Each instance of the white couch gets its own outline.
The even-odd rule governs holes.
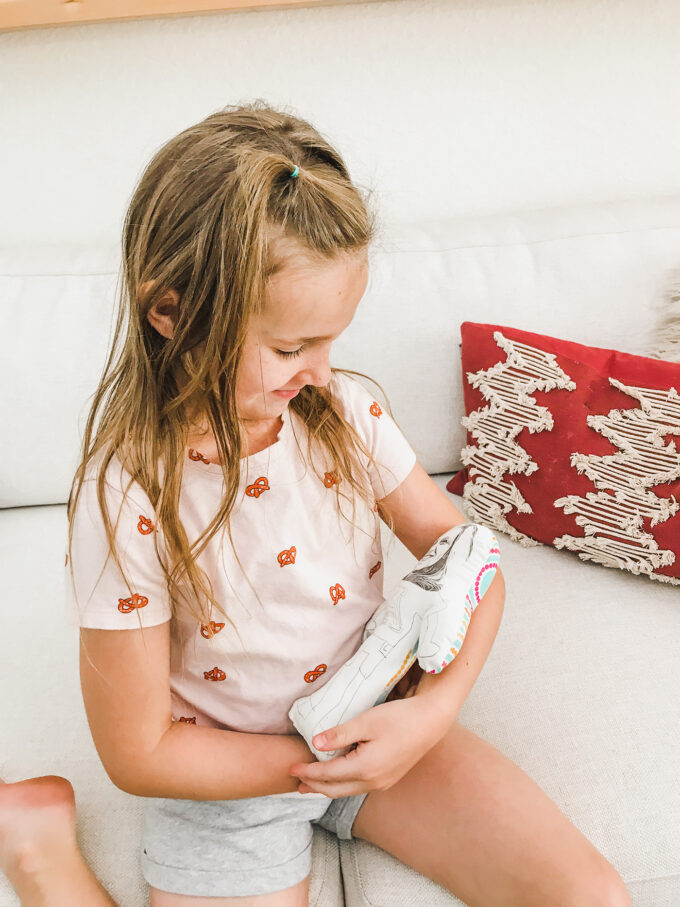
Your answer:
[[[484,669],[458,716],[461,722],[502,751],[534,779],[623,876],[636,907],[680,906],[680,598],[677,587],[579,560],[575,554],[545,546],[526,548],[499,534],[507,593],[503,622]],[[118,262],[118,248],[0,248],[2,450],[0,532],[4,596],[0,619],[0,777],[12,781],[42,774],[61,774],[72,780],[77,796],[79,842],[92,868],[121,907],[143,907],[149,900],[138,857],[143,802],[113,786],[100,764],[89,733],[78,683],[78,631],[64,619],[65,504],[88,401],[103,363],[109,336]],[[458,327],[465,320],[509,325],[589,344],[643,353],[648,349],[669,274],[680,265],[680,197],[389,227],[373,253],[371,280],[354,322],[334,346],[333,364],[367,372],[385,386],[396,418],[440,488],[461,465],[460,450],[465,443]],[[314,838],[310,906],[387,907],[460,904],[456,897],[364,841],[341,842],[317,826]],[[386,551],[385,594],[415,560],[393,536]],[[0,875],[0,905],[13,907],[19,902]],[[462,498],[452,500],[464,512]]]

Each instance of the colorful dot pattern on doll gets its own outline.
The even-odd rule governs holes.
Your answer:
[[[490,548],[486,563],[483,565],[467,593],[465,611],[457,637],[449,653],[440,665],[442,669],[452,662],[462,647],[471,616],[492,582],[500,563],[500,550],[495,536],[493,536],[494,545]],[[427,673],[437,673],[433,670]]]
[[[484,566],[475,581],[474,588],[475,599],[477,604],[479,603],[486,592],[494,577],[499,565],[500,552],[499,548],[495,547],[490,550],[490,558],[496,557],[495,561],[489,560]]]
[[[388,680],[383,689],[389,689],[397,682],[400,677],[404,675],[409,668],[411,663],[415,660],[416,655],[414,649],[410,649],[396,673]]]

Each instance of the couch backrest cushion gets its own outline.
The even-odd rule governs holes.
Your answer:
[[[394,415],[428,473],[445,473],[461,468],[460,450],[466,441],[460,360],[460,325],[464,320],[504,324],[573,341],[647,355],[655,323],[659,320],[670,274],[680,266],[680,197],[676,197],[473,218],[454,218],[411,224],[386,224],[372,252],[369,285],[351,325],[334,343],[330,364],[357,370],[378,379],[388,395]],[[66,502],[85,420],[110,344],[118,285],[119,248],[113,245],[0,248],[0,399],[3,418],[0,506],[8,507]]]

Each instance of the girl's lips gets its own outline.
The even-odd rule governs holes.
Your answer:
[[[293,397],[299,392],[300,388],[288,391],[282,390],[275,390],[274,393],[278,395],[287,399],[291,399]]]

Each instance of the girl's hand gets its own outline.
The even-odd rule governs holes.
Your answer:
[[[329,760],[291,765],[290,774],[302,780],[298,790],[302,793],[313,791],[335,798],[359,794],[373,790],[387,790],[403,777],[446,733],[451,723],[441,710],[433,709],[427,696],[412,697],[408,699],[400,699],[374,706],[349,721],[324,732],[325,744],[319,745],[319,735],[313,738],[313,745],[320,750],[334,750],[357,743],[356,748],[343,755]]]

